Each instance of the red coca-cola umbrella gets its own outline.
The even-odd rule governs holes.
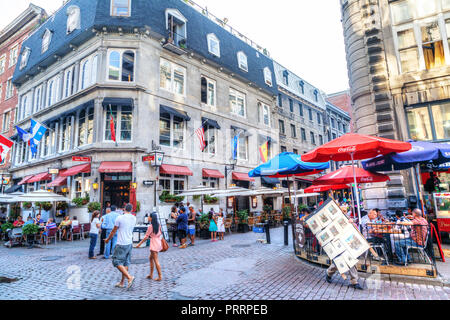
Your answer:
[[[324,192],[332,190],[340,190],[347,189],[351,188],[347,185],[345,184],[340,184],[338,185],[314,185],[309,187],[304,190],[304,193],[317,193]]]
[[[411,150],[412,146],[411,143],[371,136],[349,133],[319,147],[301,156],[302,161],[307,162],[326,162],[331,160],[336,161],[364,160],[366,159],[373,158],[379,155],[384,155],[397,152],[405,152]]]
[[[355,177],[357,183],[372,183],[389,181],[390,180],[389,176],[383,174],[375,173],[370,172],[363,169],[352,166],[345,166],[334,172],[325,175],[313,181],[313,188],[315,185],[320,186],[328,185],[333,186],[339,184],[343,184],[354,183]]]

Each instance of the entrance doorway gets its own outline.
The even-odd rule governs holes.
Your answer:
[[[111,204],[116,206],[118,208],[122,208],[126,202],[126,204],[130,202],[131,176],[131,174],[104,174],[102,179],[103,184],[102,201],[102,205],[106,204],[106,202],[110,202]]]

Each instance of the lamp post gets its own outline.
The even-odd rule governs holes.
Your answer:
[[[228,173],[234,171],[235,169],[236,163],[237,165],[237,160],[235,159],[233,159],[231,165],[225,165],[225,189],[228,189]]]
[[[151,155],[150,162],[150,166],[154,168],[155,168],[155,172],[154,191],[154,207],[158,206],[157,205],[157,199],[156,201],[157,193],[157,184],[159,173],[159,169],[162,165],[164,161],[164,159],[165,153],[160,150],[154,150],[149,154]]]

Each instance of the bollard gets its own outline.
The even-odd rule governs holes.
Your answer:
[[[271,244],[270,235],[269,225],[269,221],[267,219],[265,222],[265,226],[266,238],[267,244]]]
[[[289,223],[288,221],[284,221],[284,245],[287,246],[288,246],[288,229]]]

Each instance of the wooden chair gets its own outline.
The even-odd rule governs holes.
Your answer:
[[[49,244],[49,240],[53,238],[55,239],[55,244],[57,243],[58,229],[56,228],[52,228],[47,231],[47,235],[43,234],[43,239],[45,243],[45,245],[47,245]]]
[[[81,225],[77,225],[79,226],[72,227],[70,233],[71,241],[73,241],[75,236],[79,236],[81,241],[82,238],[83,240],[83,232],[82,227]],[[88,232],[90,229],[90,223],[89,225],[89,229]]]
[[[227,218],[226,220],[225,218],[224,227],[225,225],[225,230],[228,230],[229,233],[231,233],[231,229],[233,220],[232,218]]]
[[[82,239],[85,239],[86,237],[90,232],[90,227],[91,227],[90,223],[86,223],[81,225],[81,231]]]
[[[248,220],[248,225],[251,231],[252,229],[253,231],[253,227],[255,223],[255,218],[253,217],[249,217]]]

